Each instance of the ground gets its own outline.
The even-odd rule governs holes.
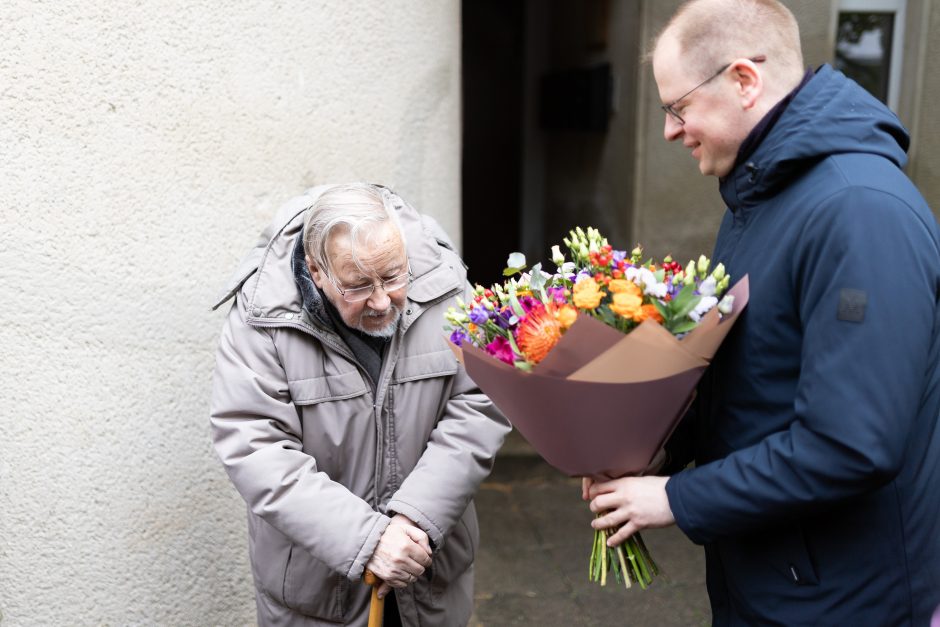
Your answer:
[[[629,590],[612,580],[604,587],[588,581],[588,563],[592,537],[590,522],[593,516],[580,497],[580,480],[568,478],[541,461],[517,434],[512,436],[497,458],[493,473],[481,488],[476,500],[481,530],[481,546],[475,562],[476,600],[471,627],[497,627],[516,625],[536,625],[546,627],[643,624],[665,627],[709,625],[710,617],[704,579],[704,556],[701,548],[694,545],[675,527],[644,532],[644,540],[663,572],[646,591],[636,586]]]

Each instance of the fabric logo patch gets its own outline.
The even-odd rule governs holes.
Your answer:
[[[864,321],[865,311],[867,303],[867,292],[860,290],[844,288],[840,290],[837,319],[843,321],[860,323]]]

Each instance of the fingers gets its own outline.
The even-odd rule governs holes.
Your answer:
[[[424,531],[417,527],[411,526],[403,526],[402,528],[408,537],[424,550],[427,558],[426,563],[422,562],[426,567],[430,565],[432,553],[428,536]]]
[[[383,581],[378,588],[377,594],[380,599],[384,598],[392,589],[392,588],[388,583]]]
[[[596,514],[621,507],[624,503],[618,494],[610,493],[605,494],[600,494],[592,499],[589,506],[590,510]]]
[[[629,522],[624,525],[616,532],[609,537],[607,541],[607,547],[614,547],[624,542],[635,533],[639,530],[633,523]]]
[[[589,487],[589,498],[593,499],[599,495],[614,492],[626,482],[630,478],[622,478],[603,482],[593,482]]]
[[[590,489],[594,482],[592,478],[588,477],[582,477],[582,494],[581,498],[586,501],[590,500]]]

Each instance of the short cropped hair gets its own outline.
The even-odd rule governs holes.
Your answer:
[[[359,245],[368,242],[369,237],[374,234],[379,226],[390,224],[394,227],[404,246],[404,241],[395,211],[390,190],[377,185],[356,182],[332,187],[323,192],[314,202],[305,216],[303,242],[305,254],[322,270],[332,273],[332,267],[327,250],[328,243],[334,235],[348,234],[354,262],[362,269],[356,250]]]
[[[688,62],[690,70],[705,77],[727,63],[739,58],[749,58],[759,55],[766,56],[766,67],[775,69],[778,76],[798,80],[804,71],[798,23],[792,12],[778,0],[689,0],[682,4],[654,41],[653,49],[666,31],[675,36],[683,59]]]

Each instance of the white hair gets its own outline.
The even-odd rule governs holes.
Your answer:
[[[366,244],[379,226],[392,224],[404,244],[394,206],[391,191],[384,187],[367,183],[358,182],[331,187],[317,198],[305,217],[303,246],[306,256],[324,271],[331,272],[332,268],[327,251],[328,242],[335,234],[347,234],[350,239],[350,245],[354,262],[362,269],[356,250],[359,245]]]

